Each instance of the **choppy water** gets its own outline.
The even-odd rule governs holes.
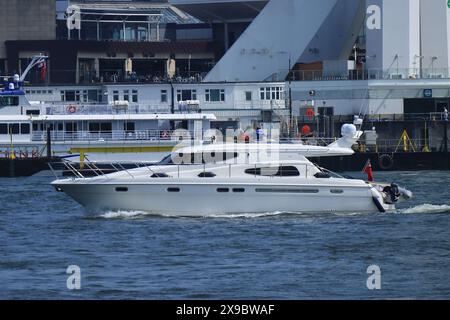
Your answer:
[[[276,212],[254,216],[247,213],[223,217],[205,218],[172,218],[148,215],[140,212],[108,212],[96,217],[88,217],[81,207],[63,194],[55,192],[49,185],[51,178],[42,176],[16,179],[0,179],[0,299],[209,299],[301,299],[450,298],[450,194],[449,190],[450,172],[424,172],[404,173],[392,173],[376,174],[380,181],[396,181],[414,191],[415,198],[402,206],[397,213],[384,214],[310,215]],[[367,267],[375,264],[381,267],[381,291],[369,291],[366,286]],[[66,285],[68,265],[78,265],[81,269],[81,290],[69,291]]]

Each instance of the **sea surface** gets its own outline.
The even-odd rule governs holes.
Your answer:
[[[401,205],[397,212],[384,214],[310,214],[274,212],[256,215],[246,213],[222,217],[174,218],[150,215],[140,212],[108,212],[95,216],[87,215],[83,208],[64,194],[56,192],[49,184],[53,179],[46,174],[28,178],[0,179],[0,299],[446,299],[450,298],[450,172],[414,172],[374,173],[378,181],[395,181],[414,192],[414,199]],[[380,267],[380,290],[368,290],[368,267],[373,265]],[[81,290],[69,290],[67,267],[79,266]],[[350,173],[358,178],[363,176],[358,173]]]

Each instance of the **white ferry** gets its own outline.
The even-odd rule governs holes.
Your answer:
[[[7,77],[3,78],[4,87],[0,94],[0,157],[11,157],[20,158],[37,157],[45,153],[47,140],[51,139],[52,155],[82,162],[86,159],[93,162],[125,162],[134,161],[153,162],[159,160],[177,145],[186,144],[194,140],[203,140],[205,132],[210,129],[210,122],[216,119],[215,115],[200,113],[198,107],[188,108],[196,105],[196,101],[190,101],[184,111],[176,113],[153,113],[149,108],[126,101],[115,101],[109,104],[62,104],[34,103],[27,100],[23,87],[23,80],[30,69],[45,58],[37,56],[33,60],[22,76]]]

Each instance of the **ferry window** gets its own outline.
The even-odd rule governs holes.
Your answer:
[[[245,91],[245,100],[248,101],[252,101],[252,93],[251,91],[247,91],[246,93]]]
[[[229,191],[229,189],[227,188],[218,188],[217,191],[219,193],[228,193]]]
[[[21,134],[30,134],[30,124],[26,123],[25,124],[21,124],[20,128]]]
[[[40,115],[40,110],[26,110],[26,115],[36,115],[36,116]]]
[[[59,131],[63,131],[64,130],[64,126],[63,123],[57,123],[57,130]]]
[[[15,124],[9,124],[9,132],[12,134],[19,134],[19,124],[13,123]]]
[[[161,102],[165,103],[168,102],[167,90],[161,90]]]
[[[168,188],[167,191],[170,192],[180,192],[180,188]]]
[[[89,123],[89,131],[92,132],[99,132],[100,130],[100,124],[98,123]]]
[[[265,92],[264,88],[261,88],[260,91],[260,98],[261,100],[265,100]]]
[[[223,89],[206,89],[205,92],[205,99],[206,101],[215,102],[221,102],[225,101],[225,90]]]
[[[138,91],[136,90],[132,90],[132,102],[134,103],[138,103]]]
[[[96,90],[88,90],[87,93],[87,101],[85,102],[98,102],[98,100],[99,92]]]
[[[77,123],[66,123],[66,132],[76,132],[77,130]]]
[[[18,106],[19,104],[19,97],[17,96],[3,96],[1,97],[0,98],[0,106]]]
[[[236,193],[244,193],[245,191],[245,189],[243,188],[233,188],[233,192]]]
[[[101,123],[100,127],[100,131],[103,133],[108,133],[112,132],[112,123]]]
[[[124,96],[123,100],[126,101],[130,101],[129,96],[129,90],[124,90],[123,93],[123,98]]]
[[[0,134],[4,135],[7,134],[8,134],[8,125],[4,123],[1,123],[0,126]]]
[[[64,90],[66,91],[61,91],[61,95],[62,101],[71,102],[80,101],[80,91],[68,90]]]
[[[135,132],[135,123],[133,122],[126,122],[122,125],[124,126],[124,131],[128,133],[132,133]]]

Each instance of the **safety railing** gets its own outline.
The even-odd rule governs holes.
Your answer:
[[[159,163],[139,162],[124,162],[120,163],[108,162],[94,162],[86,161],[82,163],[78,163],[67,161],[60,162],[49,162],[48,165],[55,178],[59,179],[63,176],[75,179],[86,179],[95,177],[99,177],[106,180],[113,179],[112,173],[123,172],[128,179],[148,178],[160,179],[201,178],[206,180],[210,178],[228,178],[239,177],[268,178],[273,179],[291,177],[311,178],[318,169],[323,172],[331,173],[332,172],[321,168],[312,163],[306,163],[293,165],[292,163],[288,164],[278,163],[274,164],[266,163],[234,163],[212,164],[176,164],[170,165],[171,169],[161,171]],[[136,172],[135,169],[143,168],[145,172]],[[312,172],[312,168],[317,169]],[[291,169],[294,166],[296,170]],[[194,175],[191,174],[194,169]],[[339,177],[336,173],[334,176]],[[182,174],[186,172],[189,174]]]
[[[287,70],[276,73],[269,77],[267,80],[278,81],[284,81],[284,75],[287,74],[286,80],[297,81],[329,81],[352,80],[407,80],[430,79],[450,79],[450,68],[399,68],[393,67],[389,69],[369,69],[341,70],[337,71],[325,70],[294,70],[288,73]]]
[[[205,131],[183,130],[185,129],[172,131],[168,130],[148,130],[126,131],[105,131],[101,132],[85,131],[68,132],[62,131],[50,131],[50,137],[52,142],[125,142],[129,141],[168,142],[172,141],[175,142],[188,141],[200,139],[201,141],[205,136]],[[35,142],[47,140],[47,133],[44,131],[32,131],[31,140]]]

